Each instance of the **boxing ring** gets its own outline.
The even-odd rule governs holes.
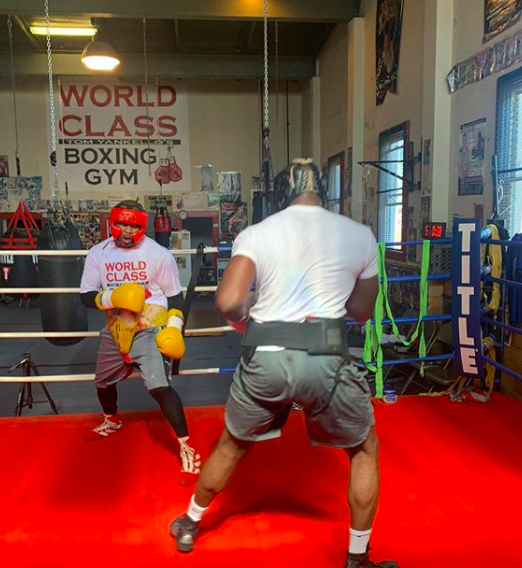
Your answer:
[[[10,568],[85,568],[102,563],[129,568],[206,567],[309,567],[332,568],[342,566],[348,539],[348,514],[344,501],[347,465],[343,452],[308,445],[302,413],[293,411],[282,438],[259,444],[241,465],[229,491],[219,497],[214,509],[205,517],[197,550],[187,557],[177,553],[167,530],[169,521],[183,512],[192,490],[178,485],[179,468],[169,427],[157,411],[123,412],[126,427],[116,435],[93,443],[86,437],[99,418],[93,415],[65,415],[0,419],[0,476],[5,488],[0,519],[0,554]],[[401,567],[438,568],[442,565],[476,568],[518,565],[519,553],[518,509],[522,507],[522,478],[521,432],[522,404],[493,391],[491,404],[453,404],[448,397],[400,397],[397,404],[389,405],[375,399],[375,410],[381,446],[381,505],[371,542],[375,558],[394,557]],[[381,367],[452,360],[466,377],[482,379],[486,364],[522,380],[522,376],[483,353],[482,326],[522,335],[522,330],[481,311],[481,282],[493,278],[481,264],[480,245],[507,247],[509,242],[495,240],[473,220],[457,220],[474,226],[461,229],[456,224],[453,239],[434,241],[430,246],[453,245],[452,272],[426,274],[426,281],[452,279],[453,299],[451,314],[421,316],[421,322],[452,323],[455,348],[452,353],[382,360]],[[203,459],[207,458],[223,426],[223,407],[187,407],[187,419]],[[0,377],[1,383],[92,381],[92,374]],[[99,332],[31,332],[0,332],[0,339],[60,337],[97,337]],[[233,373],[233,367],[180,370],[181,375]],[[422,275],[387,277],[388,283],[421,282]],[[488,534],[491,518],[505,519],[499,535]],[[419,317],[393,317],[395,324],[419,324]],[[230,332],[230,326],[189,330],[185,335],[202,331]],[[488,280],[504,287],[522,285],[502,279]],[[16,254],[55,254],[59,251],[12,251]],[[376,325],[392,324],[385,312]],[[403,246],[425,246],[422,241],[401,242]],[[495,332],[492,341],[499,350],[503,347]],[[35,293],[57,293],[56,289],[35,289]],[[173,251],[173,254],[193,254],[197,251]],[[71,287],[60,293],[78,293]],[[367,363],[378,365],[376,357]],[[73,255],[81,251],[62,251]]]
[[[481,265],[481,244],[501,247],[522,246],[522,243],[491,239],[491,231],[487,228],[482,230],[476,219],[458,219],[454,221],[453,238],[446,238],[430,241],[429,246],[451,245],[453,254],[452,271],[388,277],[380,275],[381,285],[385,277],[386,284],[406,282],[452,281],[452,314],[432,315],[420,312],[420,317],[381,317],[372,319],[372,326],[381,326],[391,324],[416,324],[420,326],[427,322],[452,322],[455,345],[455,353],[414,357],[386,360],[377,360],[364,358],[364,362],[374,371],[383,367],[454,359],[459,375],[471,378],[484,379],[484,365],[487,364],[522,381],[522,376],[501,363],[485,355],[480,330],[483,323],[522,336],[522,329],[492,318],[481,312],[481,281],[502,285],[504,293],[507,286],[522,288],[522,283],[490,276],[489,267]],[[36,331],[32,332],[0,332],[0,339],[59,338],[91,338],[99,336],[99,331],[69,332]],[[0,376],[0,383],[11,382],[44,382],[89,381],[94,379],[94,374],[64,375],[23,376]],[[79,287],[57,288],[0,288],[3,294],[79,294]],[[9,256],[87,256],[88,250],[75,251],[9,250]],[[233,373],[235,369],[228,367],[218,368],[214,367],[205,369],[180,369],[180,375]],[[204,334],[233,332],[230,326],[217,327],[186,330],[186,337]],[[383,243],[382,247],[407,246],[425,246],[425,240]],[[230,247],[206,247],[203,254],[230,253]],[[171,250],[175,256],[199,254],[197,249]],[[196,286],[195,292],[206,293],[216,292],[217,286]],[[377,396],[382,397],[382,381],[377,380]],[[347,326],[362,325],[358,322],[347,320]],[[496,340],[494,346],[503,348]]]

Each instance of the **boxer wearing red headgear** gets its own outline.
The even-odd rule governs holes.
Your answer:
[[[138,244],[145,235],[148,217],[147,211],[130,208],[135,207],[137,202],[125,201],[119,204],[111,210],[110,219],[110,223],[111,233],[118,246],[128,247],[120,243],[120,238],[125,234],[123,229],[127,226],[134,230],[128,231],[132,239],[132,246]]]
[[[145,235],[148,214],[137,201],[123,201],[112,209],[110,217],[111,237],[91,249],[86,260],[81,283],[81,298],[85,306],[105,310],[107,326],[101,331],[96,367],[95,385],[104,413],[104,422],[93,430],[96,434],[105,437],[118,431],[123,425],[117,413],[117,382],[128,377],[137,366],[150,393],[157,402],[174,431],[179,442],[182,471],[194,478],[199,471],[200,461],[199,454],[188,445],[188,428],[181,399],[169,383],[170,359],[180,359],[185,353],[183,334],[183,297],[177,264],[170,252]]]

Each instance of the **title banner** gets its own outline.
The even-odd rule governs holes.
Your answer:
[[[455,361],[457,372],[462,376],[483,378],[484,374],[482,351],[482,340],[480,320],[481,242],[481,227],[479,219],[455,219],[453,227],[452,268],[452,287],[453,341],[455,348]]]
[[[185,86],[179,82],[149,87],[148,99],[144,85],[123,83],[112,84],[90,83],[62,83],[60,95],[62,108],[57,114],[58,160],[60,176],[66,178],[71,193],[95,191],[158,193],[160,182],[165,191],[190,191],[190,172],[187,99]]]

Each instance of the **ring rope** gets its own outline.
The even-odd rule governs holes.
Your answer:
[[[33,383],[46,382],[86,382],[94,380],[95,374],[60,375],[35,375],[29,376],[25,375],[19,376],[0,376],[0,383],[14,383],[29,382]],[[216,374],[231,374],[235,372],[236,368],[208,368],[206,369],[192,369],[180,371],[179,375],[193,375]],[[453,359],[454,354],[448,354],[444,355],[426,357],[423,359],[428,361]],[[133,373],[127,378],[138,378],[142,375],[138,373]],[[417,361],[421,358],[411,358],[403,361],[406,363],[413,361]],[[396,364],[396,360],[392,361],[384,361],[384,365],[391,364]]]
[[[90,338],[99,337],[101,331],[63,332],[55,332],[39,331],[37,332],[0,332],[0,339],[31,338]],[[196,336],[204,334],[223,333],[233,331],[234,328],[230,326],[221,326],[217,327],[197,328],[184,331],[186,336]]]
[[[0,249],[0,257],[3,256],[87,256],[90,250],[40,250],[30,249],[20,250]],[[198,249],[171,249],[171,254],[178,256],[191,255],[195,255],[198,253]],[[208,247],[203,249],[203,254],[211,254],[231,251],[231,247]]]
[[[24,382],[29,383],[58,382],[93,382],[96,374],[77,374],[75,375],[42,375],[20,376],[0,376],[0,383],[19,383]],[[196,369],[184,370],[179,372],[180,375],[205,375],[225,373],[233,373],[236,369],[228,368],[209,368],[205,369]],[[138,373],[133,373],[128,378],[138,378],[142,376]]]
[[[67,294],[80,293],[80,287],[63,287],[65,288],[37,287],[29,288],[15,287],[7,288],[0,287],[0,293],[4,294]],[[217,290],[217,286],[200,286],[195,289],[196,292],[214,292]],[[188,288],[184,287],[180,290],[186,292]]]

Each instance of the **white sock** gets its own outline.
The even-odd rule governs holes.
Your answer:
[[[209,507],[202,507],[197,505],[194,494],[191,499],[189,507],[187,511],[188,517],[195,522],[200,522],[204,513]]]
[[[349,530],[350,536],[349,553],[357,554],[361,554],[366,553],[369,542],[372,529],[369,529],[364,531],[360,531],[350,528]]]
[[[105,414],[104,412],[104,417],[112,421],[113,422],[118,422],[119,420],[119,418],[117,412],[114,414]]]

